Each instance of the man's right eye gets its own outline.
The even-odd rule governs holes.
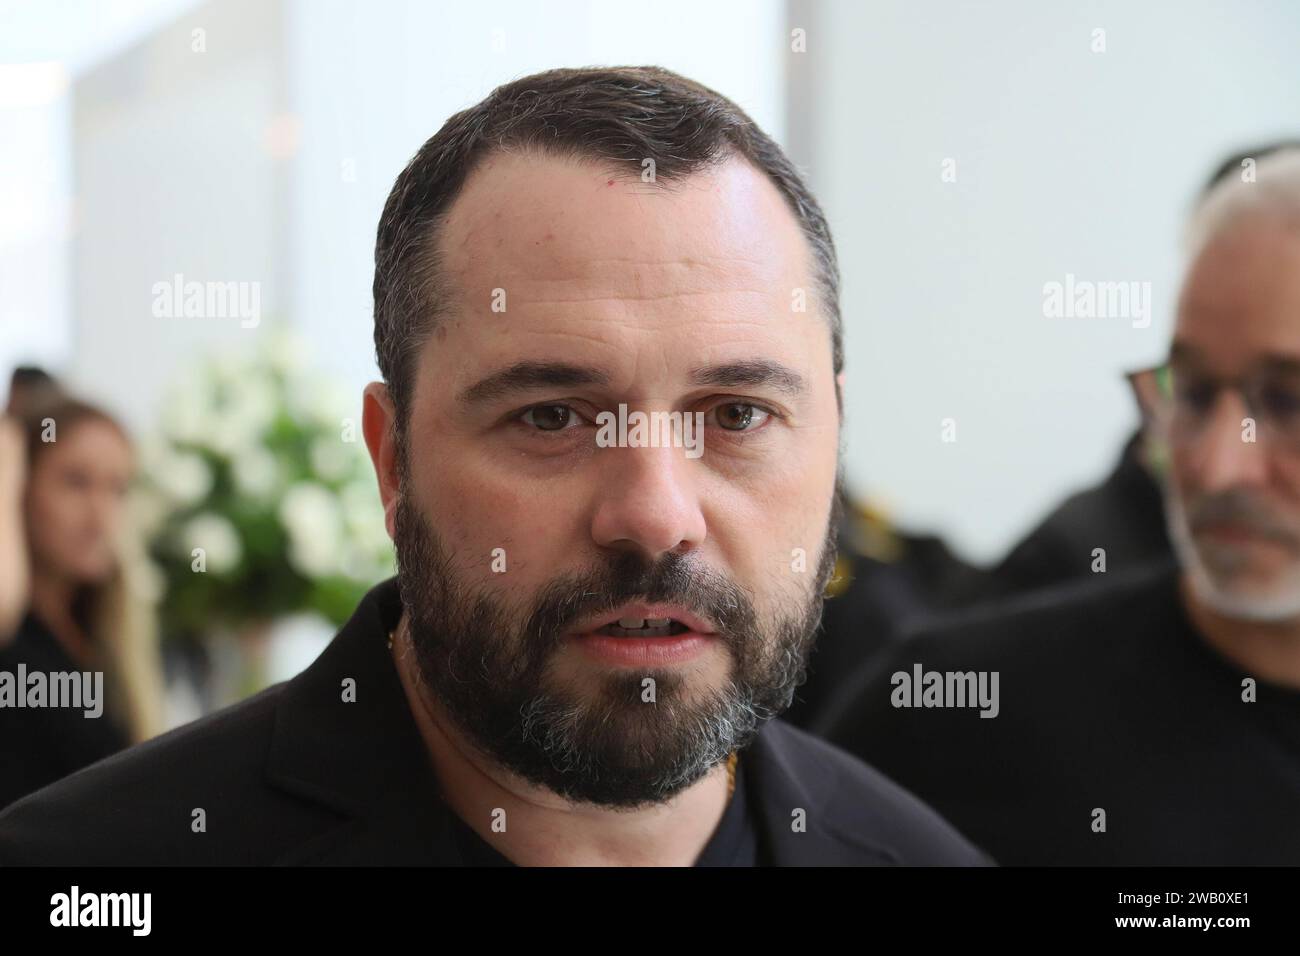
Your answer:
[[[1218,389],[1214,383],[1203,380],[1190,380],[1186,378],[1180,381],[1175,379],[1174,392],[1179,405],[1191,411],[1202,413],[1209,411],[1213,407]]]
[[[534,406],[523,411],[518,419],[522,423],[530,426],[539,431],[562,431],[573,421],[577,420],[576,414],[570,406],[554,404]]]

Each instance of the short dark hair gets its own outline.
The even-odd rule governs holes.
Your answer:
[[[32,365],[20,365],[15,368],[11,375],[9,393],[6,410],[9,414],[21,417],[27,407],[40,402],[47,396],[60,393],[60,387],[58,381],[41,367]]]
[[[26,365],[19,365],[12,372],[10,383],[10,388],[39,387],[54,386],[56,383],[54,378],[47,372],[38,366]]]
[[[564,158],[597,160],[621,175],[640,177],[644,159],[653,159],[655,176],[669,181],[741,156],[767,175],[786,198],[812,250],[818,297],[830,323],[835,374],[843,367],[838,265],[829,227],[819,205],[782,149],[728,98],[664,68],[645,66],[547,70],[500,86],[481,102],[454,115],[423,145],[396,180],[380,219],[375,252],[374,337],[378,364],[396,408],[399,441],[404,433],[414,382],[414,355],[426,340],[449,295],[439,272],[438,242],[447,211],[475,167],[492,152],[521,148]]]
[[[1215,169],[1197,197],[1197,203],[1207,197],[1214,187],[1231,175],[1239,173],[1245,159],[1259,159],[1282,150],[1300,148],[1300,140],[1285,139],[1267,143],[1248,150],[1243,150],[1233,154],[1226,159]]]

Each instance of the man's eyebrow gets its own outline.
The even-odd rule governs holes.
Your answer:
[[[1252,369],[1293,374],[1300,372],[1300,356],[1281,353],[1270,353],[1250,363]],[[1203,353],[1196,348],[1175,342],[1171,348],[1170,356],[1172,360],[1180,360],[1199,365],[1204,364]]]
[[[470,405],[486,403],[513,392],[542,388],[608,384],[609,376],[598,369],[560,362],[521,361],[491,374],[461,391],[458,397],[460,403]]]
[[[792,396],[800,396],[807,392],[808,387],[804,377],[797,372],[775,361],[757,359],[753,360],[696,368],[690,372],[690,383],[697,385],[707,385],[719,387],[771,387]]]
[[[1300,373],[1300,359],[1289,355],[1270,355],[1261,362],[1261,366],[1269,370],[1289,374],[1295,374]]]

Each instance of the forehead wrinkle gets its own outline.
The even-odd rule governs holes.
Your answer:
[[[645,301],[658,301],[670,299],[732,294],[747,295],[762,298],[771,298],[772,293],[761,290],[713,290],[669,292],[657,295],[620,293],[616,294],[579,296],[571,298],[528,298],[524,301],[530,304],[541,305],[583,303],[626,300]]]
[[[772,273],[758,269],[727,270],[723,268],[702,267],[690,262],[645,263],[642,259],[601,259],[593,261],[578,275],[531,274],[521,270],[522,280],[514,284],[517,300],[537,305],[613,301],[656,301],[702,297],[759,299],[784,302],[787,288],[784,282],[773,288],[755,287],[750,279]],[[598,267],[601,262],[636,262],[638,267],[627,273],[614,273]]]
[[[706,291],[730,291],[724,283],[755,279],[770,279],[775,275],[789,278],[789,267],[785,265],[777,271],[773,269],[774,262],[742,257],[710,256],[707,262],[698,258],[656,259],[640,256],[586,256],[576,253],[563,256],[529,256],[517,264],[498,266],[495,273],[502,280],[542,284],[567,284],[587,282],[596,279],[611,283],[629,281],[639,284],[680,284]]]
[[[481,284],[504,289],[512,308],[523,306],[559,306],[581,304],[681,301],[716,299],[728,311],[771,310],[774,302],[782,311],[789,291],[799,284],[793,275],[771,288],[755,287],[751,280],[761,274],[762,270],[736,270],[724,278],[714,269],[702,270],[688,265],[679,276],[647,275],[644,269],[621,275],[600,269],[598,264],[612,260],[594,260],[578,274],[555,275],[548,272],[537,274],[536,270],[518,269],[488,278]],[[463,270],[457,274],[456,289],[472,288]],[[489,298],[479,295],[480,311],[487,311]],[[694,308],[707,308],[702,302]]]

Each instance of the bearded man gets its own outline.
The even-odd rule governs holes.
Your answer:
[[[1164,513],[1174,556],[958,616],[927,631],[845,685],[819,730],[918,793],[1003,865],[1300,865],[1300,411],[1300,149],[1284,148],[1241,160],[1239,175],[1224,176],[1198,204],[1191,221],[1173,341],[1165,362],[1130,375],[1153,460],[1161,464]],[[918,665],[942,673],[1000,675],[1000,711],[994,720],[969,710],[898,706],[894,676]],[[1091,541],[1079,534],[1074,560],[1104,568],[1110,524],[1101,521]]]
[[[567,865],[987,864],[987,860],[934,813],[857,759],[778,720],[801,682],[835,560],[844,359],[834,247],[821,210],[780,148],[728,99],[661,68],[555,70],[510,83],[447,122],[400,174],[381,217],[376,250],[374,339],[383,380],[365,388],[363,426],[398,561],[398,576],[373,588],[325,653],[300,677],[35,795],[0,817],[0,861],[89,862],[389,863]],[[599,424],[628,410],[698,423],[688,449],[628,427],[601,441]],[[208,807],[207,838],[190,832],[192,807]]]

